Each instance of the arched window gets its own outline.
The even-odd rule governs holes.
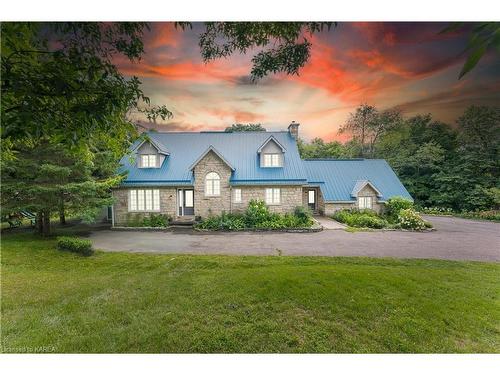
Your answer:
[[[213,172],[211,172],[206,175],[205,186],[205,194],[208,196],[216,196],[220,195],[220,177],[217,173]]]

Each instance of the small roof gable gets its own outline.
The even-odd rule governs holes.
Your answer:
[[[131,150],[134,151],[138,149],[146,142],[148,142],[155,147],[160,154],[169,155],[169,153],[163,144],[155,140],[150,137],[146,137]]]
[[[282,152],[285,152],[286,150],[284,146],[273,136],[272,135],[258,148],[257,153],[261,153],[262,149],[271,141],[273,141],[277,146],[281,148]]]
[[[383,202],[392,197],[399,196],[413,200],[411,196],[408,192],[392,169],[385,160],[379,159],[307,159],[303,161],[308,177],[308,184],[316,184],[320,186],[323,196],[324,202],[355,202],[358,192],[368,183],[379,195],[379,197]]]
[[[382,197],[382,193],[369,181],[367,180],[357,180],[351,192],[351,196],[353,197],[357,197],[359,192],[367,185],[368,185],[376,192],[378,197]]]
[[[189,170],[193,170],[198,163],[211,151],[215,153],[225,164],[229,166],[232,171],[236,170],[235,169],[232,165],[232,164],[227,161],[222,154],[215,149],[211,144],[206,151],[202,153],[200,157],[198,157],[195,161],[189,168]]]

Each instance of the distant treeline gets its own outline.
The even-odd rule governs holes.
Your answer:
[[[367,105],[360,105],[339,132],[352,134],[352,140],[344,144],[336,141],[326,142],[319,138],[315,138],[309,143],[299,140],[299,150],[303,158],[347,158],[358,157],[386,159],[419,205],[444,207],[459,211],[498,209],[500,202],[500,166],[499,155],[500,133],[500,108],[471,106],[467,108],[454,126],[432,119],[430,114],[416,116],[405,118],[397,110],[379,111],[374,107]]]

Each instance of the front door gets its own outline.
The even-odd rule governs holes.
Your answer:
[[[178,212],[179,216],[189,216],[194,215],[194,189],[178,189]]]
[[[314,190],[308,190],[308,206],[313,212],[316,211],[316,190],[312,189]]]

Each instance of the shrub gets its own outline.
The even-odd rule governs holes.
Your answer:
[[[401,197],[391,197],[386,203],[386,212],[388,216],[390,216],[397,217],[402,209],[412,209],[414,204],[411,200]]]
[[[491,210],[487,211],[483,211],[467,212],[463,212],[457,215],[464,218],[479,219],[495,221],[500,221],[500,210]]]
[[[200,229],[213,230],[241,230],[245,228],[245,221],[242,215],[239,215],[222,213],[221,215],[209,217],[201,221],[201,222],[195,226]]]
[[[251,200],[246,210],[245,215],[245,220],[248,227],[253,227],[262,223],[266,221],[270,220],[271,215],[268,208],[262,200]]]
[[[168,215],[162,214],[160,214],[156,215],[151,213],[149,217],[144,217],[142,221],[142,226],[145,227],[166,227],[168,226],[170,221],[170,217]]]
[[[295,209],[293,214],[288,213],[284,215],[270,212],[267,207],[262,201],[252,200],[244,214],[228,214],[224,213],[218,216],[213,216],[203,219],[200,223],[196,225],[196,228],[210,230],[241,230],[246,228],[269,229],[304,228],[310,227],[313,223],[310,211],[299,208]]]
[[[93,255],[93,251],[91,241],[74,237],[59,237],[57,241],[57,245],[58,249],[64,251],[68,251],[81,254],[81,255],[88,256]]]
[[[387,222],[383,219],[378,216],[375,211],[369,210],[347,209],[343,209],[336,212],[333,216],[334,219],[338,221],[346,224],[352,227],[359,227],[380,229],[387,226]]]
[[[360,214],[358,215],[354,215],[353,218],[352,223],[348,225],[350,225],[356,227],[362,227],[379,229],[383,228],[387,226],[387,222],[381,218],[364,214]]]
[[[312,216],[311,210],[307,207],[301,206],[296,206],[294,210],[294,216],[303,221],[306,222],[310,220]]]
[[[419,214],[411,208],[401,209],[398,215],[398,222],[403,229],[423,230],[429,227],[432,227],[432,225],[421,218]]]
[[[420,209],[419,208],[419,212],[426,214],[443,215],[451,215],[453,214],[453,210],[451,208],[439,207],[424,207]]]

